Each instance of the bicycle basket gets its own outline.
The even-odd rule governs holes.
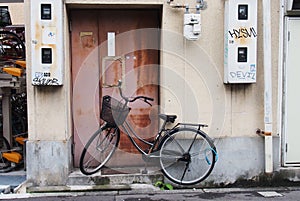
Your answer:
[[[102,108],[100,116],[101,120],[102,119],[108,123],[114,125],[122,125],[128,115],[130,108],[121,102],[107,95],[103,97],[102,102]]]

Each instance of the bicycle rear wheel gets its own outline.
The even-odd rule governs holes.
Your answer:
[[[9,171],[11,170],[10,166],[10,162],[3,157],[2,154],[3,153],[10,152],[11,147],[10,146],[9,142],[8,141],[4,136],[0,136],[0,173]]]
[[[0,60],[5,61],[13,59],[13,60],[18,59],[25,59],[25,45],[21,38],[16,34],[12,32],[8,31],[0,31],[0,52],[1,52],[0,56]]]
[[[0,136],[0,151],[10,150],[10,145],[8,141],[4,136]]]
[[[162,171],[167,178],[175,183],[182,185],[192,185],[202,181],[207,178],[213,169],[216,161],[216,156],[217,154],[216,149],[212,141],[203,131],[190,128],[179,128],[171,131],[162,143],[160,150],[160,163]]]
[[[80,159],[80,169],[82,173],[86,175],[90,175],[95,173],[101,169],[109,160],[113,154],[115,150],[118,145],[120,137],[120,132],[118,128],[117,127],[113,127],[103,126],[94,133],[85,146],[82,152]]]

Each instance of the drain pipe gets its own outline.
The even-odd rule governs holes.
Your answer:
[[[272,51],[271,42],[271,5],[270,0],[263,0],[263,37],[264,59],[264,125],[265,129],[264,133],[265,143],[265,173],[273,173],[273,160],[272,125],[272,66],[271,49]]]

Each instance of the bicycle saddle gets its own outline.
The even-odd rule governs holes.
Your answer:
[[[163,114],[159,114],[159,117],[167,122],[169,122],[174,123],[177,117],[176,115],[169,115]]]

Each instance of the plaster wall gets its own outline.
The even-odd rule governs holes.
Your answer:
[[[240,161],[236,160],[232,165],[225,164],[214,170],[215,179],[225,181],[229,178],[236,178],[250,168],[255,166],[255,170],[251,172],[249,177],[263,171],[263,144],[260,139],[255,133],[256,129],[264,127],[263,115],[263,92],[264,88],[263,73],[263,45],[262,2],[258,2],[258,38],[257,82],[253,84],[237,84],[227,85],[223,84],[223,62],[224,11],[224,0],[208,1],[208,8],[202,11],[202,35],[198,41],[186,41],[183,36],[183,21],[184,9],[173,8],[163,0],[131,0],[127,1],[97,0],[65,0],[64,3],[69,7],[93,6],[99,4],[108,6],[113,5],[123,6],[134,5],[144,6],[153,5],[162,6],[161,72],[160,77],[161,81],[160,96],[161,112],[178,114],[178,121],[208,123],[209,127],[207,131],[211,137],[218,139],[224,139],[226,143],[220,143],[220,153],[225,161],[230,160],[230,156],[234,154],[238,156],[236,159],[248,156],[249,151],[256,150],[255,152],[249,152],[257,158],[250,163],[252,166],[245,169],[242,165],[234,172],[234,176],[226,174]],[[60,87],[40,87],[32,86],[30,68],[27,73],[28,82],[29,140],[28,157],[28,167],[41,167],[28,172],[28,177],[38,185],[63,184],[62,180],[55,180],[50,183],[44,182],[44,177],[49,177],[49,173],[41,173],[43,166],[39,165],[45,160],[44,154],[59,147],[60,152],[64,152],[62,156],[67,157],[63,164],[54,168],[54,172],[63,172],[62,179],[72,169],[70,161],[71,156],[70,146],[63,146],[65,142],[70,143],[72,134],[72,90],[70,74],[71,70],[69,50],[69,38],[67,13],[65,9],[64,23],[65,27],[64,35],[65,41],[60,41],[65,44],[65,65],[63,66],[65,75],[65,84]],[[272,28],[272,50],[273,112],[273,135],[278,135],[277,124],[277,81],[279,34],[279,0],[271,1]],[[27,59],[31,56],[30,16],[30,12],[27,12],[26,28],[27,52]],[[180,1],[175,0],[174,3],[189,4],[191,8],[195,7],[197,1],[191,0]],[[30,0],[25,0],[25,10],[30,10]],[[275,143],[275,148],[279,150],[279,143]],[[230,149],[235,145],[236,151]],[[240,139],[241,144],[234,139]],[[250,143],[252,147],[244,146]],[[28,60],[28,67],[32,62]],[[55,156],[51,160],[55,162]],[[37,177],[36,172],[40,172]]]

